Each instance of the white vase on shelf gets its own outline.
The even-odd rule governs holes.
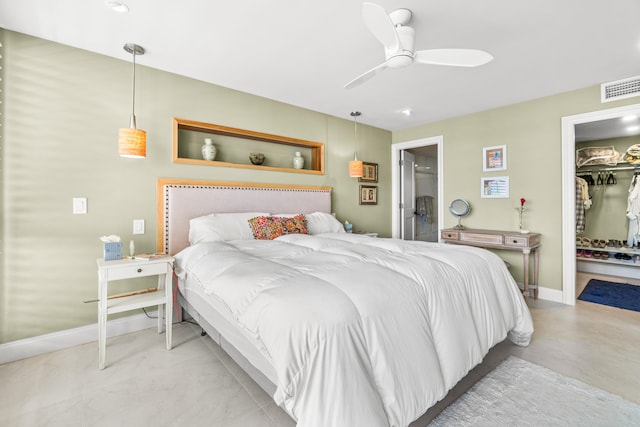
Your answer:
[[[301,152],[295,152],[295,154],[292,161],[293,163],[293,167],[296,169],[302,169],[304,166],[304,159],[301,154]]]
[[[208,160],[211,161],[215,159],[217,151],[216,147],[213,144],[213,142],[211,138],[206,138],[204,139],[205,143],[202,147],[202,156],[204,160]]]

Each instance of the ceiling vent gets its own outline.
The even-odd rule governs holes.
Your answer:
[[[601,102],[608,102],[633,97],[640,96],[640,76],[633,77],[611,82],[605,83],[601,85]]]

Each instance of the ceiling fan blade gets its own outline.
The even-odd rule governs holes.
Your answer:
[[[468,67],[474,67],[483,65],[491,61],[494,57],[490,54],[484,51],[471,49],[432,49],[419,51],[415,53],[414,60],[419,63],[437,65]]]
[[[362,17],[366,26],[370,31],[383,45],[386,51],[395,52],[399,50],[400,46],[400,41],[394,25],[384,8],[374,3],[364,2],[362,5]]]
[[[360,85],[374,77],[378,72],[386,68],[387,68],[387,62],[385,62],[371,69],[352,80],[343,87],[346,89],[350,89]]]

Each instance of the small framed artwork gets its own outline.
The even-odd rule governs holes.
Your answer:
[[[509,198],[509,176],[504,176],[502,177],[481,177],[481,198]]]
[[[483,147],[483,172],[494,171],[499,171],[507,169],[507,156],[506,145],[499,145],[501,146]]]
[[[363,162],[363,176],[359,178],[359,182],[365,182],[378,183],[378,164],[376,163]]]
[[[377,187],[368,185],[360,185],[359,190],[360,188],[359,195],[359,205],[377,205]]]

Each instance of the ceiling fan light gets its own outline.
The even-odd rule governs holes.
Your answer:
[[[104,2],[106,6],[110,8],[114,11],[120,13],[127,13],[129,10],[128,6],[124,3],[117,1],[108,0]]]

